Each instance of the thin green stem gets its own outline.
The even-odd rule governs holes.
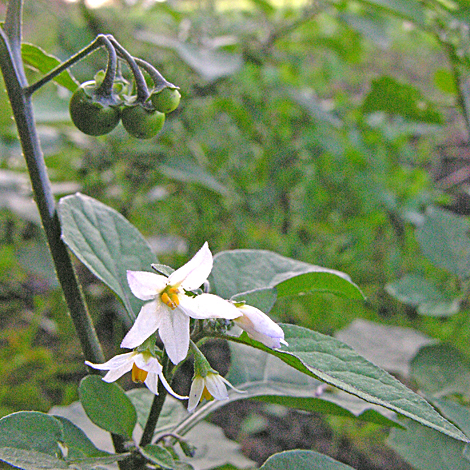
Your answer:
[[[102,35],[98,36],[106,48],[108,53],[108,61],[105,76],[101,84],[96,91],[96,94],[105,97],[113,97],[113,87],[116,74],[117,62],[117,58],[116,51],[114,47],[106,36]]]
[[[134,58],[136,64],[147,72],[154,83],[154,92],[158,92],[162,90],[167,87],[174,88],[179,88],[174,85],[166,80],[156,68],[145,60],[138,58]]]
[[[125,60],[129,66],[134,77],[136,83],[137,91],[137,102],[143,103],[146,101],[150,94],[144,77],[136,62],[135,58],[130,55],[117,41],[111,34],[107,36],[115,48],[119,56]]]

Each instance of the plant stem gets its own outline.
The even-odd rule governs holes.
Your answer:
[[[105,46],[107,50],[108,54],[108,61],[105,76],[101,84],[96,91],[96,94],[103,97],[112,98],[113,96],[113,86],[116,74],[117,62],[117,57],[115,49],[107,37],[103,35],[98,36]]]
[[[99,35],[93,42],[61,64],[52,70],[47,74],[37,81],[29,86],[25,88],[25,92],[28,96],[32,94],[45,84],[47,83],[64,71],[97,49],[107,44],[103,41],[104,35]]]
[[[134,77],[136,83],[137,91],[137,97],[136,101],[140,103],[144,103],[150,95],[145,79],[135,60],[117,41],[112,35],[106,35],[111,42],[115,48],[119,56],[123,58],[127,63]]]
[[[33,192],[55,267],[57,276],[61,287],[86,360],[97,363],[104,361],[104,356],[83,296],[68,250],[61,237],[61,228],[41,147],[35,124],[31,99],[31,95],[25,92],[27,83],[21,56],[21,23],[22,1],[12,0],[8,3],[7,18],[5,25],[5,30],[0,27],[0,67],[18,131],[19,138],[30,176]],[[116,451],[124,452],[124,442],[123,437],[112,435]]]
[[[167,393],[162,381],[160,380],[158,384],[158,394],[154,397],[149,415],[139,444],[142,448],[143,447],[151,443],[159,417],[161,413]],[[169,375],[171,371],[172,367],[169,363],[169,359],[165,352],[162,363],[164,375],[169,379]],[[167,381],[171,384],[171,379]]]
[[[4,26],[4,31],[6,35],[7,41],[11,49],[10,48],[11,57],[13,57],[13,66],[22,63],[21,57],[22,23],[23,0],[11,0],[8,2]],[[19,79],[22,84],[26,84],[26,77],[23,68],[21,66],[16,72]]]
[[[167,87],[174,88],[179,88],[174,85],[166,80],[154,66],[144,60],[139,58],[135,58],[135,62],[148,73],[150,77],[154,83],[154,92],[158,92],[162,90]]]
[[[464,81],[462,80],[461,73],[459,69],[459,60],[452,45],[448,44],[444,44],[447,50],[449,56],[453,78],[457,94],[458,103],[460,106],[465,123],[466,128],[467,132],[467,139],[470,135],[470,125],[469,104],[464,87]]]
[[[71,315],[81,343],[85,358],[91,362],[102,362],[104,358],[100,345],[89,314],[67,249],[61,238],[61,230],[44,159],[34,120],[31,97],[24,92],[24,71],[22,62],[14,62],[15,54],[4,31],[0,29],[0,65],[18,131],[20,141],[30,176],[35,200],[37,205],[61,286]],[[15,47],[21,47],[19,42]]]

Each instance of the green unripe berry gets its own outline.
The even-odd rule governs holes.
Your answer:
[[[180,102],[181,95],[178,89],[174,88],[167,87],[157,93],[152,93],[150,99],[155,109],[163,113],[169,113],[175,110],[178,106]]]
[[[125,106],[122,112],[122,123],[127,132],[134,137],[141,139],[149,139],[157,135],[164,125],[165,118],[165,114],[154,109],[150,109],[145,107],[140,104],[134,104],[136,105]]]
[[[75,126],[82,132],[88,135],[97,136],[103,135],[112,131],[118,124],[120,119],[121,113],[119,106],[110,104],[95,95],[96,85],[96,81],[90,81],[82,84],[73,94],[69,104],[69,110],[71,118]]]

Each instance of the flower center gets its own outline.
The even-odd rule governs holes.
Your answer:
[[[173,310],[176,309],[180,302],[179,301],[178,295],[179,291],[177,287],[167,287],[161,294],[161,301]]]
[[[203,393],[202,392],[202,397],[209,401],[213,400],[213,397],[208,390],[206,386],[204,386]]]
[[[132,369],[132,381],[135,383],[142,383],[146,380],[148,373],[147,371],[140,369],[134,362]]]

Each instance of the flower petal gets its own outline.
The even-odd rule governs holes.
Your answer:
[[[157,373],[149,372],[144,382],[147,387],[153,394],[158,395],[158,375]]]
[[[138,298],[145,301],[154,299],[167,285],[167,278],[164,276],[156,274],[156,273],[140,271],[133,271],[127,270],[127,278],[129,286],[133,294]]]
[[[212,269],[213,263],[212,254],[209,249],[207,241],[205,242],[201,249],[197,252],[191,260],[171,274],[168,279],[168,285],[176,286],[180,285],[187,290],[192,290],[197,288],[205,282]]]
[[[228,394],[226,386],[220,375],[212,373],[208,373],[205,379],[205,385],[208,391],[215,399],[220,400],[228,399]]]
[[[238,393],[247,393],[247,391],[245,391],[238,389],[231,384],[226,378],[221,376],[221,380],[232,389]]]
[[[95,364],[85,360],[85,364],[95,369],[100,370],[109,370],[118,368],[123,366],[126,364],[130,364],[131,369],[134,361],[135,352],[131,352],[127,353],[121,354],[115,356],[106,362],[101,364]]]
[[[188,411],[191,412],[196,408],[201,399],[205,384],[205,381],[201,376],[196,376],[193,381],[190,388],[188,406]]]
[[[163,384],[166,390],[177,399],[185,400],[189,398],[188,396],[182,396],[178,394],[173,390],[163,374],[162,372],[160,375],[159,373],[159,377]]]
[[[158,299],[143,306],[133,326],[126,335],[121,343],[121,347],[124,348],[132,349],[140,345],[157,330],[165,313],[168,308]]]
[[[249,336],[270,348],[280,348],[282,343],[287,344],[284,340],[284,333],[281,327],[274,322],[264,313],[260,310],[250,305],[244,305],[237,308],[243,315],[234,319],[235,323],[247,332]]]
[[[192,318],[199,319],[217,318],[234,319],[240,316],[240,313],[234,305],[228,301],[214,294],[202,294],[195,297],[190,297],[186,295],[179,295],[180,304],[179,307],[184,313]]]
[[[137,367],[149,373],[156,373],[157,375],[161,373],[163,369],[157,358],[150,355],[151,354],[146,354],[138,353],[136,356],[134,361]]]
[[[189,347],[189,317],[178,309],[172,310],[168,309],[168,314],[162,317],[161,323],[159,327],[159,334],[161,339],[164,344],[167,353],[170,359],[175,365],[185,359],[187,355]]]
[[[133,365],[133,361],[123,365],[120,367],[111,369],[103,378],[102,380],[103,380],[109,383],[115,381],[125,374],[131,370]]]

